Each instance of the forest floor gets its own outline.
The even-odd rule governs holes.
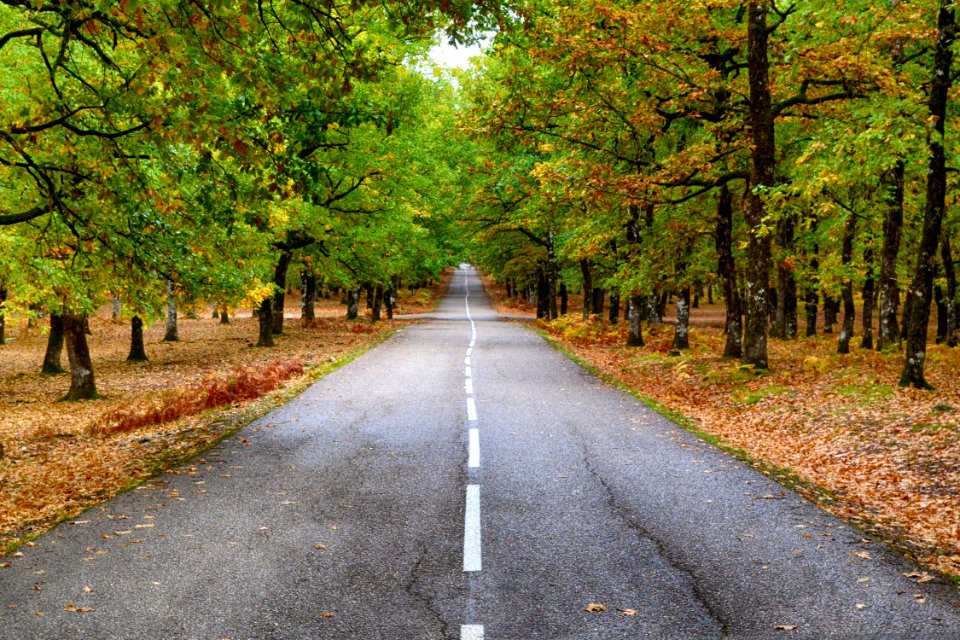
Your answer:
[[[8,324],[8,343],[0,349],[0,443],[5,453],[0,460],[0,556],[59,522],[191,457],[260,416],[323,376],[413,321],[400,319],[372,324],[368,318],[345,321],[345,308],[335,300],[318,300],[314,325],[305,327],[299,318],[299,296],[288,296],[283,335],[277,337],[275,348],[256,348],[257,322],[247,310],[224,326],[210,316],[209,308],[200,319],[179,318],[179,342],[163,342],[164,325],[161,321],[144,330],[148,363],[126,363],[130,337],[129,320],[112,320],[109,307],[90,319],[92,335],[88,336],[100,399],[66,404],[59,401],[69,386],[69,374],[46,376],[39,373],[46,345],[46,332],[17,321]],[[445,289],[448,278],[433,288],[401,293],[397,314],[423,313],[434,307]]]
[[[769,341],[771,373],[757,374],[722,356],[724,306],[707,304],[691,311],[690,349],[677,357],[669,357],[673,335],[672,317],[659,327],[644,326],[645,347],[626,348],[626,323],[583,322],[579,307],[556,321],[537,323],[544,334],[609,380],[626,387],[665,414],[876,537],[899,548],[921,564],[960,581],[960,375],[960,349],[930,344],[927,353],[927,377],[936,390],[924,391],[897,387],[903,356],[899,350],[885,353],[857,348],[859,337],[853,338],[850,355],[836,354],[837,333],[793,340]],[[532,307],[506,299],[503,290],[487,280],[487,291],[502,313],[534,317]],[[916,576],[920,581],[931,578],[924,572]]]

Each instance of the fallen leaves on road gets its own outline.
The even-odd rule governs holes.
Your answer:
[[[603,612],[607,610],[607,607],[603,604],[590,602],[585,609],[585,611],[590,612]]]
[[[773,630],[780,631],[791,631],[797,629],[797,625],[781,624],[773,626]]]
[[[64,608],[65,611],[72,612],[78,612],[83,613],[94,612],[95,609],[87,607],[80,607],[75,605],[71,602],[68,602]]]

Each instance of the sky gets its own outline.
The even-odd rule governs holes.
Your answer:
[[[429,55],[430,59],[438,65],[450,68],[467,68],[469,65],[469,59],[474,56],[480,55],[480,45],[474,45],[467,47],[462,47],[458,48],[449,44],[444,40],[440,40],[430,51]]]

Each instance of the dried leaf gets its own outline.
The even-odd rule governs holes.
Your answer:
[[[590,612],[603,612],[607,610],[607,607],[603,604],[590,602],[585,609],[585,611]]]
[[[65,611],[72,612],[78,612],[83,613],[92,612],[96,609],[85,607],[81,607],[75,606],[72,602],[68,602],[64,609]]]
[[[859,551],[857,552],[851,552],[850,555],[863,559],[872,559],[871,554],[867,551]]]
[[[781,624],[773,626],[773,630],[780,631],[791,631],[796,629],[798,625]]]
[[[639,612],[635,609],[625,609],[621,611],[621,615],[626,616],[636,616]]]

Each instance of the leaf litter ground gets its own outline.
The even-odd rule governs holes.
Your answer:
[[[298,298],[289,296],[284,332],[273,349],[254,348],[258,323],[247,311],[224,326],[208,315],[200,319],[179,319],[180,342],[163,343],[164,323],[157,323],[144,331],[149,362],[133,364],[125,361],[129,346],[129,321],[111,321],[109,308],[91,319],[90,345],[100,400],[71,403],[58,402],[70,384],[68,374],[45,376],[38,374],[46,344],[45,334],[18,322],[7,335],[14,338],[0,349],[0,442],[5,454],[0,461],[0,555],[55,524],[192,455],[276,405],[284,397],[360,351],[378,343],[394,329],[411,322],[400,319],[372,325],[368,319],[346,322],[344,307],[331,300],[318,300],[315,323],[305,327],[299,318]],[[400,299],[398,313],[423,313],[434,305],[442,286],[435,289],[414,291]]]
[[[716,304],[692,310],[691,348],[678,357],[669,356],[674,327],[668,323],[645,332],[646,347],[627,348],[625,323],[582,322],[579,308],[555,321],[539,323],[548,336],[605,375],[688,420],[690,427],[741,453],[820,505],[900,548],[918,562],[956,578],[960,577],[960,375],[960,349],[930,344],[927,353],[927,375],[935,391],[898,388],[903,353],[853,349],[851,355],[836,355],[837,333],[795,340],[770,340],[771,374],[758,375],[734,361],[722,359],[724,307]],[[504,313],[532,315],[529,306],[505,299],[501,289],[487,281],[487,291]]]

